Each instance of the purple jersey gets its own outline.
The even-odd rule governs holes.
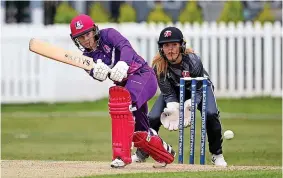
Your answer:
[[[128,73],[129,74],[133,73],[142,67],[146,64],[147,66],[147,64],[143,58],[137,54],[135,50],[132,47],[128,40],[123,36],[116,30],[112,28],[108,28],[100,30],[100,38],[99,43],[96,50],[91,52],[85,52],[84,55],[93,58],[94,62],[95,62],[99,59],[100,59],[107,65],[111,68],[116,65],[117,62],[121,60],[122,61],[126,62],[130,67]]]
[[[157,82],[155,74],[152,68],[150,68],[145,60],[135,52],[128,40],[124,37],[116,30],[112,28],[108,28],[106,29],[100,30],[100,37],[96,51],[86,52],[83,54],[94,59],[93,60],[95,63],[99,58],[107,65],[111,68],[115,66],[118,61],[123,61],[127,63],[129,67],[128,74],[127,78],[121,82],[113,82],[117,85],[125,87],[129,91],[131,95],[132,103],[137,109],[133,114],[135,118],[135,131],[148,131],[149,127],[149,123],[147,115],[148,110],[147,101],[152,98],[155,94],[157,89]]]

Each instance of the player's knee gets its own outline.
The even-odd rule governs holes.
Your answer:
[[[219,118],[220,114],[219,116],[219,111],[217,110],[213,111],[208,111],[207,114],[207,132],[212,132],[214,133],[220,131],[221,133],[221,124]]]
[[[207,114],[207,120],[218,119],[219,117],[219,111],[217,110],[208,110],[206,114]]]

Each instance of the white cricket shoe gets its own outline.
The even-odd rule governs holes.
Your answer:
[[[141,163],[146,162],[146,159],[149,157],[148,154],[147,154],[141,150],[139,149],[137,149],[136,153],[133,155],[132,155],[131,159],[132,157],[132,162]],[[153,164],[153,168],[159,168],[166,167],[167,164],[166,163],[162,163],[156,162]]]
[[[165,162],[161,163],[160,162],[156,162],[153,164],[153,168],[163,168],[167,166],[167,164]]]
[[[149,155],[140,149],[138,148],[135,153],[131,158],[132,158],[132,162],[140,163],[145,162],[146,162],[146,160],[149,156]]]
[[[140,159],[142,158],[138,157],[136,153],[135,154],[131,156],[132,160],[132,162],[140,163],[145,162],[147,161],[144,159]]]
[[[212,154],[212,158],[211,161],[213,165],[225,167],[227,166],[227,162],[225,160],[223,155],[221,154],[218,155]]]
[[[111,162],[111,167],[114,168],[122,168],[126,166],[126,165],[122,159],[118,158],[117,158]]]

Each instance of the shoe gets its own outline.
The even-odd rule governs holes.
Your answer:
[[[163,168],[167,166],[167,163],[163,162],[162,163],[158,162],[156,162],[153,164],[153,168]]]
[[[163,141],[163,145],[166,150],[175,158],[176,154],[176,152],[174,151],[172,146],[168,144]]]
[[[132,162],[140,163],[145,162],[146,162],[146,160],[149,156],[149,155],[140,149],[138,148],[135,153],[131,158],[132,158]]]
[[[221,154],[218,155],[212,154],[212,158],[211,161],[213,165],[225,167],[227,166],[227,162],[225,160],[223,155]]]
[[[126,165],[122,159],[118,158],[117,158],[111,162],[111,167],[114,168],[122,168],[126,166]]]

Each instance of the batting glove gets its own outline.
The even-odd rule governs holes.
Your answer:
[[[111,79],[114,81],[120,82],[125,78],[127,77],[127,72],[129,68],[129,67],[126,62],[122,61],[118,61],[116,65],[111,69],[111,73],[110,78]]]
[[[94,63],[94,68],[92,70],[90,74],[96,79],[102,81],[106,80],[107,77],[109,72],[110,72],[110,68],[104,63],[103,63],[101,59],[98,59],[96,63],[95,65]]]

